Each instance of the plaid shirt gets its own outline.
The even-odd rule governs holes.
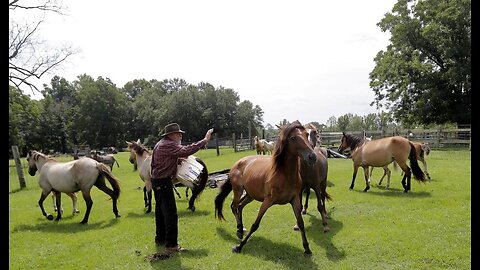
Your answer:
[[[174,141],[167,138],[169,137],[163,137],[155,146],[153,152],[152,160],[151,165],[151,171],[152,179],[169,178],[176,175],[177,167],[177,160],[180,156],[185,158],[195,153],[207,144],[205,138],[189,145],[183,146]]]

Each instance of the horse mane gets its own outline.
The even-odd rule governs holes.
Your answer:
[[[273,158],[272,171],[273,172],[277,171],[284,166],[286,154],[285,150],[288,143],[288,139],[289,139],[288,135],[296,128],[298,128],[305,131],[305,127],[298,122],[298,120],[290,124],[284,126],[280,128],[280,133],[276,141],[275,146],[272,157]]]
[[[311,123],[306,124],[304,125],[305,129],[311,129],[317,132],[318,132],[318,130],[316,126]]]
[[[350,147],[352,151],[362,144],[363,143],[365,139],[352,134],[345,134],[344,132],[345,137],[347,141],[347,143]]]
[[[41,157],[45,158],[48,161],[56,161],[55,159],[47,155],[35,150],[34,150],[32,151],[31,152],[32,158],[36,161],[38,161],[38,158]]]
[[[139,156],[143,155],[144,152],[148,152],[146,153],[151,154],[149,150],[144,146],[140,144],[138,144],[135,142],[131,144],[135,145],[134,146],[133,149]]]

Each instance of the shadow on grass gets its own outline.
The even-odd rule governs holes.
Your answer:
[[[331,261],[336,262],[345,259],[345,251],[339,249],[333,244],[332,239],[336,233],[338,233],[343,228],[343,223],[332,218],[326,220],[330,229],[328,232],[324,233],[323,228],[322,221],[320,217],[320,213],[318,211],[314,214],[316,215],[307,213],[308,216],[310,216],[311,224],[306,229],[308,239],[312,239],[316,244],[320,246],[324,249],[326,253],[326,257]],[[328,213],[332,217],[333,210]]]
[[[318,266],[312,261],[311,257],[304,257],[303,254],[304,250],[285,243],[274,242],[261,236],[255,235],[256,231],[250,238],[247,243],[243,246],[241,254],[246,254],[257,257],[277,263],[279,263],[290,269],[299,269],[299,265],[303,266],[300,268],[309,269],[318,269]],[[240,240],[232,236],[232,234],[227,232],[222,228],[217,228],[217,234],[221,236],[225,240],[231,242],[235,245],[239,244]],[[302,246],[301,240],[298,241],[298,246]]]
[[[59,221],[48,221],[48,223],[46,219],[44,223],[42,220],[40,224],[28,225],[25,224],[19,225],[13,228],[12,233],[15,233],[25,231],[37,231],[51,233],[71,233],[87,231],[92,230],[96,230],[112,226],[118,222],[118,218],[113,218],[107,222],[91,222],[90,219],[88,224],[80,224],[80,222],[72,224],[73,223],[64,223],[64,217]]]
[[[403,187],[402,189],[394,188],[391,187],[387,189],[386,188],[381,186],[376,186],[380,190],[372,189],[372,184],[371,187],[367,192],[362,191],[364,190],[362,189],[354,189],[351,191],[362,193],[380,196],[395,197],[403,197],[407,196],[413,198],[420,198],[429,197],[432,195],[428,192],[423,191],[417,192],[411,190],[407,193],[404,193]]]

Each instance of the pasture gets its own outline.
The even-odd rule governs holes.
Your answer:
[[[377,185],[383,171],[380,167],[374,170],[370,191],[362,192],[365,185],[362,168],[357,178],[354,190],[349,190],[353,169],[351,159],[328,159],[328,192],[334,200],[326,202],[326,208],[331,217],[328,221],[330,232],[323,233],[321,218],[317,210],[315,192],[310,193],[308,213],[303,216],[307,236],[313,256],[304,258],[300,232],[293,230],[295,219],[290,205],[274,205],[267,211],[258,229],[239,254],[232,253],[231,248],[237,244],[235,219],[230,210],[231,194],[225,200],[224,213],[227,222],[219,222],[214,215],[214,200],[218,190],[207,187],[197,200],[194,214],[187,209],[188,204],[183,187],[179,188],[182,198],[176,198],[179,217],[179,243],[190,250],[163,261],[146,262],[145,256],[161,250],[154,245],[154,213],[144,214],[143,183],[128,161],[128,151],[114,154],[120,165],[113,173],[121,182],[122,191],[118,203],[121,218],[115,219],[112,213],[110,197],[95,187],[90,194],[94,205],[87,225],[79,224],[86,208],[82,195],[78,195],[79,214],[73,215],[71,199],[62,193],[63,218],[59,221],[50,221],[43,217],[37,204],[41,192],[36,181],[38,175],[32,177],[24,170],[28,188],[19,191],[15,168],[10,166],[9,219],[9,269],[238,269],[471,269],[471,152],[467,150],[433,150],[426,158],[432,179],[424,184],[412,179],[410,193],[403,193],[400,172],[392,170],[391,186],[388,190]],[[203,159],[211,172],[228,168],[242,156],[256,154],[255,150],[234,153],[232,149],[222,149],[220,157],[214,149],[198,151],[197,156]],[[257,215],[260,203],[255,201],[245,207],[243,214],[245,227],[249,229]],[[51,195],[43,202],[47,210],[53,212]],[[56,159],[62,161],[73,160],[72,156]]]

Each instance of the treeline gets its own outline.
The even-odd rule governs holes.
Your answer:
[[[23,156],[29,149],[46,150],[64,153],[72,152],[78,146],[87,145],[93,148],[98,148],[108,146],[125,147],[125,141],[141,139],[146,145],[154,145],[166,124],[176,121],[186,132],[183,141],[194,141],[203,138],[207,129],[213,127],[218,137],[229,136],[233,133],[240,134],[248,134],[249,126],[253,135],[257,135],[257,131],[262,130],[263,112],[260,107],[247,100],[241,101],[239,96],[233,89],[218,87],[202,82],[195,86],[182,79],[148,80],[132,80],[119,89],[109,78],[99,77],[95,79],[85,74],[77,77],[75,81],[71,82],[57,76],[52,79],[50,86],[44,85],[42,92],[43,98],[39,100],[32,99],[15,87],[9,86],[9,154],[11,158],[11,145],[17,145]]]

